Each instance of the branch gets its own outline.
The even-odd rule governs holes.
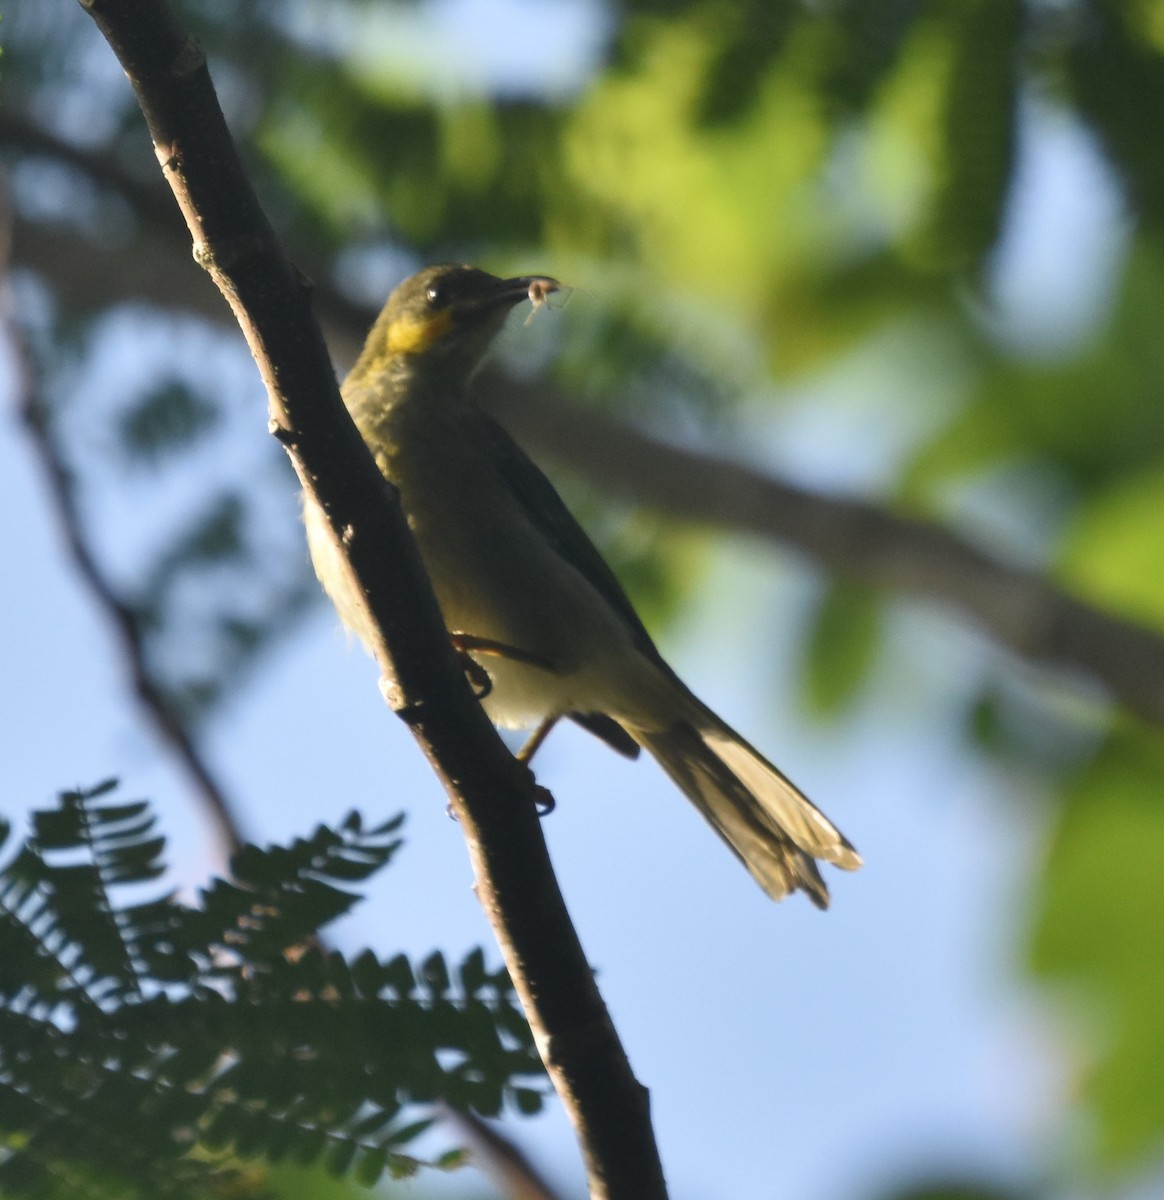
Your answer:
[[[817,494],[738,464],[671,446],[591,411],[583,411],[560,395],[547,400],[545,385],[524,382],[494,372],[481,377],[478,393],[532,445],[572,467],[582,463],[589,478],[677,517],[727,527],[797,547],[829,569],[873,585],[931,597],[967,612],[1001,643],[1032,661],[1080,670],[1102,684],[1114,698],[1145,720],[1164,726],[1164,637],[1142,626],[1111,615],[1070,596],[1044,576],[1000,560],[934,523],[902,516],[861,500]]]
[[[144,631],[137,610],[120,596],[111,579],[105,573],[88,538],[76,498],[75,480],[53,430],[51,417],[39,386],[39,374],[31,348],[15,315],[9,290],[5,285],[0,315],[14,359],[18,415],[30,437],[70,559],[118,638],[134,692],[148,719],[182,764],[210,812],[229,857],[241,849],[245,842],[233,806],[196,744],[194,738],[150,668]],[[6,204],[0,250],[0,272],[7,276],[12,229],[11,206]]]
[[[311,314],[308,287],[283,255],[238,159],[215,96],[202,50],[177,24],[162,0],[81,0],[122,63],[147,121],[158,157],[194,239],[195,253],[231,304],[266,383],[273,431],[288,449],[299,478],[324,511],[378,635],[373,646],[392,708],[409,724],[443,782],[469,844],[480,898],[494,927],[544,1060],[581,1141],[593,1197],[609,1200],[660,1200],[666,1194],[644,1093],[631,1072],[557,888],[536,811],[532,778],[509,754],[472,694],[456,658],[394,492],[386,485],[340,399],[323,341]]]
[[[540,1174],[517,1145],[473,1113],[461,1113],[446,1108],[443,1115],[454,1126],[460,1130],[472,1149],[475,1166],[492,1179],[500,1194],[515,1200],[560,1200],[558,1194]]]
[[[18,110],[7,107],[0,109],[0,142],[20,150],[28,156],[48,158],[73,168],[88,177],[92,182],[121,196],[132,208],[137,216],[157,225],[172,234],[178,234],[183,226],[167,189],[155,180],[146,181],[131,173],[113,154],[97,151],[77,144],[61,137]]]

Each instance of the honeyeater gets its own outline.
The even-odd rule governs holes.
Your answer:
[[[846,838],[782,773],[693,695],[663,660],[614,574],[545,476],[496,422],[474,404],[470,380],[510,311],[527,297],[537,304],[560,286],[545,275],[503,279],[471,266],[443,265],[423,269],[393,290],[342,390],[344,401],[383,474],[396,487],[451,637],[479,684],[486,713],[499,726],[537,729],[523,753],[527,759],[558,719],[568,717],[631,758],[644,747],[713,826],[768,894],[777,900],[799,887],[822,909],[829,901],[816,859],[854,870],[862,861]],[[305,515],[312,560],[342,619],[360,635],[362,617],[320,510],[308,500]]]

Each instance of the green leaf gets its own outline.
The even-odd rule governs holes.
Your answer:
[[[137,400],[132,407],[120,415],[118,433],[124,450],[129,461],[142,460],[154,465],[167,456],[188,448],[217,424],[221,414],[218,407],[180,380],[169,380],[160,383]]]
[[[545,1097],[541,1092],[526,1088],[514,1088],[512,1094],[517,1110],[524,1115],[535,1115],[541,1111],[544,1105]]]
[[[1036,1200],[1036,1194],[1028,1191],[1000,1187],[992,1183],[970,1179],[943,1179],[928,1183],[911,1185],[902,1189],[879,1194],[879,1200]]]
[[[1070,789],[1041,879],[1031,950],[1032,968],[1045,979],[1072,983],[1090,1004],[1093,1067],[1082,1084],[1082,1098],[1098,1122],[1100,1156],[1111,1166],[1126,1167],[1144,1158],[1164,1141],[1164,1095],[1158,1083],[1164,1076],[1164,957],[1164,891],[1160,867],[1164,860],[1164,736],[1126,728],[1117,734]]]
[[[943,36],[949,39],[949,53],[939,141],[934,148],[934,196],[921,228],[913,235],[909,249],[929,267],[945,271],[976,270],[1000,236],[1013,165],[1017,121],[1019,41],[1025,34],[1023,6],[1018,0],[963,0],[942,6]]]
[[[855,701],[874,663],[881,642],[883,603],[880,593],[869,587],[836,578],[827,584],[824,596],[816,611],[805,646],[803,699],[809,711],[820,717],[836,717]]]
[[[478,947],[471,950],[461,963],[459,974],[462,989],[467,996],[474,996],[484,986],[486,979],[486,972],[484,954],[482,948]]]
[[[1164,630],[1164,538],[1161,534],[1161,515],[1164,511],[1164,462],[1160,462],[1100,493],[1084,505],[1066,535],[1060,563],[1061,577],[1079,594],[1107,610]]]
[[[421,981],[434,997],[444,996],[449,990],[451,983],[450,975],[443,954],[439,951],[435,951],[421,963],[420,976]]]
[[[411,1120],[422,1104],[498,1106],[504,1089],[541,1072],[528,1029],[513,1031],[514,1012],[504,996],[490,1002],[469,992],[502,972],[487,970],[480,951],[469,952],[459,972],[470,986],[454,993],[443,954],[431,954],[420,970],[430,997],[416,999],[414,970],[401,954],[383,966],[370,950],[350,960],[337,951],[286,954],[288,938],[310,939],[323,921],[356,899],[327,880],[366,876],[392,856],[396,819],[369,831],[357,816],[284,847],[251,848],[236,859],[241,875],[206,888],[201,909],[187,907],[173,894],[124,905],[124,883],[135,893],[162,850],[148,806],[104,803],[79,790],[62,796],[56,809],[33,815],[37,835],[0,869],[0,1190],[5,1196],[60,1200],[61,1180],[70,1195],[195,1200],[225,1188],[249,1196],[263,1185],[255,1173],[240,1174],[232,1160],[316,1162],[337,1178],[416,1173],[418,1160],[387,1151],[429,1129],[431,1120]]]
[[[416,986],[416,977],[409,961],[405,955],[401,954],[396,956],[383,967],[384,980],[387,985],[392,987],[401,999],[407,998],[415,992]]]
[[[370,1187],[376,1184],[386,1169],[388,1157],[388,1151],[382,1147],[362,1151],[356,1166],[355,1177],[358,1182],[366,1187]]]
[[[392,1129],[390,1143],[395,1146],[403,1145],[410,1141],[414,1140],[431,1129],[434,1123],[433,1119],[427,1118]]]
[[[353,1163],[359,1148],[358,1143],[352,1140],[345,1139],[339,1141],[330,1147],[325,1157],[325,1167],[329,1173],[338,1178],[346,1175]]]
[[[1099,2],[1087,5],[1086,35],[1076,39],[1067,63],[1070,84],[1082,115],[1098,136],[1113,165],[1122,176],[1135,209],[1159,230],[1164,224],[1164,164],[1154,151],[1153,138],[1144,124],[1144,113],[1158,113],[1164,103],[1164,65],[1152,6]]]
[[[417,1175],[420,1165],[419,1161],[411,1156],[393,1153],[388,1156],[387,1162],[389,1174],[392,1179],[397,1181],[411,1179]]]

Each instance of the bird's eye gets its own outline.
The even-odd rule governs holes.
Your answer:
[[[426,297],[430,305],[434,308],[440,309],[446,306],[449,300],[449,289],[443,281],[439,281],[430,285],[426,291]]]

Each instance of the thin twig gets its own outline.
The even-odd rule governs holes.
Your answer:
[[[3,281],[0,316],[13,357],[17,413],[30,438],[69,559],[118,640],[132,689],[151,724],[177,757],[212,816],[228,855],[236,853],[245,843],[234,809],[192,736],[150,668],[144,632],[136,609],[120,596],[89,541],[77,499],[75,478],[53,427],[51,414],[42,393],[36,357],[14,310],[7,272],[11,207],[4,198],[0,237],[0,277]]]
[[[156,179],[145,181],[133,174],[113,155],[79,145],[60,136],[18,110],[5,105],[0,111],[0,143],[18,149],[28,156],[52,159],[75,169],[95,183],[121,196],[139,217],[143,217],[175,234],[181,233],[182,225],[167,189]]]
[[[489,1176],[508,1200],[561,1200],[560,1196],[540,1174],[519,1147],[512,1141],[475,1114],[444,1108],[441,1113],[447,1121],[463,1133],[473,1153],[473,1162],[483,1173]]]

